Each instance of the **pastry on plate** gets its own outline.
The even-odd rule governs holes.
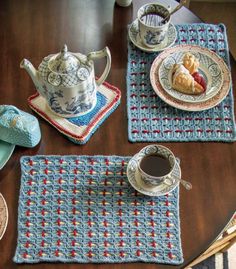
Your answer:
[[[199,65],[199,60],[192,54],[188,52],[188,53],[185,54],[183,58],[183,64],[185,68],[189,70],[190,74],[192,74],[198,71]]]
[[[199,66],[200,64],[198,59],[192,54],[188,52],[184,55],[182,64],[174,64],[172,70],[172,85],[173,89],[185,94],[198,95],[204,93],[206,90],[206,82],[204,78],[198,71]]]

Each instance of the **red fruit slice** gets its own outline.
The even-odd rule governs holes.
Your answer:
[[[192,74],[193,77],[195,81],[201,85],[203,88],[205,92],[206,90],[206,82],[204,78],[199,72],[196,72]]]

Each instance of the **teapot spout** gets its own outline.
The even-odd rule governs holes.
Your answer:
[[[36,88],[40,94],[44,96],[44,92],[43,89],[42,84],[39,79],[38,76],[38,72],[34,67],[29,60],[25,59],[23,59],[20,64],[20,67],[26,70],[30,76],[34,83]]]
[[[32,79],[35,85],[38,84],[37,72],[33,65],[32,66],[31,62],[26,59],[23,59],[20,64],[20,67],[26,70]]]

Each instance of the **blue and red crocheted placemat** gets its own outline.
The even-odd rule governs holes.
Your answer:
[[[130,142],[152,142],[159,141],[163,142],[172,141],[217,141],[234,142],[236,138],[232,86],[228,95],[220,104],[213,108],[202,112],[193,112],[183,111],[170,106],[161,100],[155,93],[151,86],[149,76],[151,64],[159,53],[146,53],[138,49],[129,40],[128,45],[127,91],[128,129],[128,134]],[[202,46],[212,50],[222,57],[229,67],[229,55],[226,31],[225,27],[221,24],[217,25],[200,23],[202,24],[194,24],[176,25],[178,35],[177,36],[176,44],[190,44]]]
[[[170,264],[181,264],[183,260],[180,235],[179,210],[179,187],[169,194],[159,197],[151,197],[143,195],[134,190],[128,182],[126,175],[126,168],[130,157],[114,156],[26,156],[21,158],[21,166],[22,172],[18,216],[18,235],[17,246],[14,261],[18,263],[56,262],[102,263],[143,262],[148,262]]]

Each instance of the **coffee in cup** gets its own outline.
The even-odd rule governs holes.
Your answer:
[[[152,48],[162,43],[167,35],[168,30],[170,21],[170,12],[168,8],[163,6],[160,4],[153,3],[151,4],[147,4],[141,7],[138,11],[139,34],[142,42],[145,46]],[[164,18],[168,18],[167,19],[163,21]]]
[[[146,185],[151,186],[158,186],[162,184],[168,180],[168,182],[173,182],[171,175],[174,169],[176,163],[176,159],[173,153],[167,148],[161,145],[149,145],[141,150],[138,154],[140,156],[139,158],[138,169],[142,180]]]

